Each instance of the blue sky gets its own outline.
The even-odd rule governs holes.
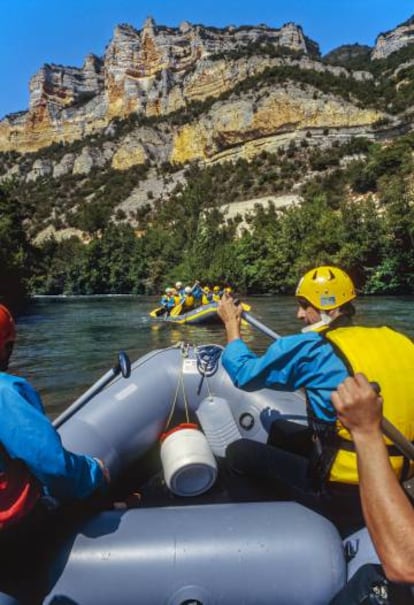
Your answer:
[[[12,112],[27,109],[29,98],[29,79],[45,63],[82,66],[84,57],[90,52],[102,55],[116,25],[120,23],[128,23],[140,30],[147,15],[152,15],[158,24],[177,26],[182,20],[216,26],[266,24],[273,27],[279,27],[290,20],[302,26],[305,34],[317,41],[323,54],[342,44],[355,43],[374,45],[376,36],[381,32],[388,31],[406,20],[414,14],[414,4],[411,0],[191,0],[55,0],[0,0],[1,13],[0,28],[0,75],[2,84],[0,98],[0,117]]]

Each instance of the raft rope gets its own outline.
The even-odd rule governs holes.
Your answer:
[[[183,397],[186,422],[188,423],[190,422],[189,411],[189,406],[185,390],[183,371],[183,364],[182,362],[180,371],[178,377],[177,385],[174,396],[172,401],[171,406],[170,412],[166,422],[165,429],[163,430],[167,431],[174,415],[178,398],[180,387],[182,388]],[[189,356],[189,352],[191,345],[183,342],[178,342],[175,348],[180,348],[181,352],[182,360],[183,360]]]
[[[202,345],[194,347],[196,359],[197,369],[201,377],[197,393],[199,396],[205,378],[209,397],[212,396],[208,378],[212,376],[217,372],[219,365],[219,360],[223,351],[223,347],[215,344],[211,345]],[[180,348],[183,362],[178,377],[177,385],[171,405],[171,409],[165,425],[165,430],[168,430],[170,424],[175,412],[179,393],[181,387],[183,398],[186,423],[190,422],[189,404],[185,388],[183,369],[184,361],[189,356],[192,345],[181,342],[176,344],[176,348]]]
[[[201,375],[201,379],[197,391],[197,395],[199,395],[205,378],[206,378],[206,383],[209,396],[212,396],[208,379],[215,374],[218,368],[219,362],[223,349],[221,346],[213,344],[209,344],[196,347],[196,355],[197,369]]]
[[[213,344],[214,345],[208,344],[210,345],[203,345],[196,347],[195,352],[196,352],[197,368],[200,373],[205,377],[209,377],[215,374],[218,368],[218,363],[222,353],[223,347]]]

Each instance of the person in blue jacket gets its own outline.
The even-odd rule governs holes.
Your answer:
[[[20,587],[24,585],[25,578],[43,557],[46,538],[56,536],[68,514],[68,508],[77,502],[89,502],[92,496],[100,493],[104,494],[110,481],[109,473],[101,460],[89,456],[72,453],[64,448],[59,435],[45,414],[39,394],[24,378],[6,373],[16,337],[14,320],[8,309],[0,304],[0,525],[0,590],[4,590],[17,572]],[[31,603],[37,602],[33,594],[30,598]]]
[[[235,304],[231,296],[224,294],[218,306],[218,313],[224,323],[228,342],[222,357],[222,363],[235,385],[241,389],[253,390],[265,387],[291,391],[306,387],[308,414],[317,425],[324,427],[335,426],[336,414],[330,399],[331,392],[350,374],[344,362],[336,353],[331,344],[317,332],[322,329],[352,324],[352,317],[355,312],[352,302],[356,296],[354,285],[348,275],[339,268],[324,266],[309,271],[299,283],[296,293],[298,304],[297,317],[306,324],[302,333],[283,337],[273,343],[262,356],[255,355],[241,339],[240,328],[242,307]],[[255,475],[270,480],[276,491],[278,497],[296,500],[330,518],[345,534],[364,524],[357,485],[350,485],[325,481],[332,459],[328,460],[326,448],[323,457],[318,449],[320,445],[314,440],[315,432],[306,427],[283,420],[272,423],[268,445],[247,439],[241,439],[228,446],[226,456],[232,468],[239,472]]]
[[[194,297],[194,307],[199,307],[202,303],[203,294],[203,290],[199,281],[197,279],[191,289],[192,296]]]
[[[173,294],[174,293],[173,288],[169,287],[167,287],[160,301],[160,305],[164,308],[166,313],[169,314],[172,309],[175,305],[176,301]]]
[[[0,305],[0,417],[0,477],[4,481],[0,485],[0,530],[19,521],[23,517],[45,496],[60,502],[76,499],[85,499],[108,483],[108,473],[100,460],[84,455],[75,454],[66,450],[63,446],[59,435],[45,414],[40,397],[33,387],[23,378],[6,373],[15,338],[15,330],[13,318],[5,306]],[[30,487],[25,490],[30,493],[30,498],[24,496],[26,482]],[[18,478],[13,477],[13,469],[18,469]]]

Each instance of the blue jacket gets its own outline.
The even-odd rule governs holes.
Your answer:
[[[197,284],[198,285],[193,286],[192,291],[192,293],[196,301],[200,301],[202,299],[203,291],[201,288],[201,286]]]
[[[47,494],[60,500],[87,497],[98,488],[105,485],[105,480],[98,462],[94,458],[69,452],[63,448],[59,435],[45,414],[39,395],[25,379],[5,373],[0,373],[0,441],[10,456],[24,461],[31,472],[39,480]],[[4,460],[0,458],[0,470],[4,470]]]
[[[172,309],[175,305],[175,302],[174,297],[166,295],[164,295],[161,299],[160,304],[168,310]]]
[[[237,387],[250,389],[271,388],[278,390],[292,391],[305,387],[310,405],[318,418],[330,422],[335,421],[336,415],[330,399],[331,393],[349,374],[343,362],[336,354],[332,346],[319,334],[315,332],[308,332],[295,335],[282,337],[273,343],[261,357],[255,355],[242,340],[238,339],[231,342],[227,345],[223,354],[222,362],[233,382]]]

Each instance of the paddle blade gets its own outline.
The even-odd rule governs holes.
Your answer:
[[[170,312],[170,316],[177,316],[181,314],[182,309],[183,305],[182,304],[178,304],[172,308]]]
[[[150,317],[154,318],[158,317],[166,312],[166,309],[163,307],[159,307],[153,310],[149,313]]]

